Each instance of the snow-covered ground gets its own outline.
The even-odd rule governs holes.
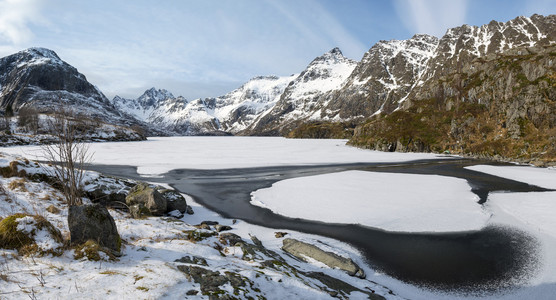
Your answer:
[[[114,210],[110,210],[124,244],[121,257],[114,261],[103,255],[101,261],[90,261],[86,259],[75,259],[75,249],[66,249],[61,256],[21,255],[16,250],[0,249],[0,299],[206,299],[201,295],[186,295],[189,290],[199,290],[199,285],[176,268],[183,264],[174,261],[185,256],[197,256],[205,259],[210,269],[222,273],[233,272],[252,282],[243,289],[254,296],[262,290],[267,299],[335,299],[321,289],[322,285],[318,280],[290,275],[286,272],[261,266],[262,260],[243,260],[244,253],[240,247],[228,246],[219,249],[217,236],[198,241],[191,241],[186,238],[188,231],[197,230],[193,225],[208,220],[234,227],[230,232],[239,235],[248,242],[251,235],[256,236],[267,249],[281,253],[282,240],[274,236],[275,230],[253,225],[240,221],[225,219],[199,205],[185,195],[196,214],[186,216],[180,220],[171,218],[151,217],[143,220],[131,219],[129,214]],[[16,177],[6,178],[0,177],[0,184],[7,193],[0,195],[0,219],[18,213],[42,216],[60,230],[65,237],[69,235],[67,223],[67,205],[63,202],[61,193],[46,184]],[[345,281],[360,289],[371,288],[379,294],[388,294],[389,289],[369,280],[354,278],[339,270],[331,269],[320,264],[305,264],[283,255],[288,264],[307,272],[322,272]],[[330,239],[296,232],[288,231],[288,237],[312,243],[326,244],[337,253],[352,258],[371,275],[373,271],[365,266],[357,251],[349,246]],[[52,239],[41,231],[35,235],[36,243],[45,248],[59,247]],[[39,173],[42,168],[49,168],[30,161],[29,165],[21,168],[32,174]],[[26,217],[20,219],[18,228],[30,231],[34,218]],[[15,157],[0,153],[0,167],[7,167]],[[367,299],[363,293],[352,292],[349,299]],[[86,181],[98,179],[98,173],[87,172]],[[224,284],[223,289],[233,293],[231,286]],[[60,210],[51,211],[48,206],[54,206]],[[403,299],[393,295],[390,299]]]
[[[184,278],[184,274],[176,270],[174,259],[187,255],[205,256],[210,266],[221,270],[233,270],[255,282],[258,288],[267,291],[268,299],[327,299],[331,297],[318,289],[308,287],[282,274],[265,272],[270,281],[258,277],[258,265],[239,259],[241,250],[230,246],[225,258],[213,248],[215,240],[193,243],[179,238],[183,231],[193,229],[190,225],[206,220],[213,220],[233,227],[233,232],[245,238],[251,234],[257,236],[266,248],[280,252],[281,240],[274,237],[275,230],[223,218],[188,199],[196,215],[183,217],[184,223],[157,218],[134,220],[116,211],[110,211],[126,244],[123,255],[119,261],[92,262],[84,260],[74,260],[71,250],[58,257],[26,257],[11,259],[14,255],[13,250],[0,250],[0,275],[6,274],[12,281],[0,281],[0,297],[28,299],[31,294],[40,298],[99,298],[122,299],[184,298],[187,291],[199,286]],[[465,230],[481,228],[485,223],[505,225],[523,230],[538,238],[542,246],[541,269],[529,284],[501,294],[488,295],[489,299],[552,299],[556,293],[556,227],[553,216],[556,212],[556,193],[492,193],[483,207],[479,206],[465,183],[458,179],[435,176],[396,174],[377,174],[365,172],[346,172],[337,174],[295,179],[279,182],[267,191],[273,196],[283,192],[299,200],[285,199],[300,210],[305,201],[315,201],[315,197],[302,198],[306,186],[308,191],[326,188],[326,198],[321,197],[319,205],[335,208],[334,222],[350,223],[357,219],[357,223],[393,230],[406,230],[414,225],[413,231],[429,231],[438,216],[431,212],[430,221],[407,217],[410,212],[417,214],[433,209],[447,209],[441,205],[455,205],[459,208],[443,226],[442,230]],[[377,162],[399,162],[437,157],[431,154],[382,153],[346,147],[343,140],[291,140],[279,138],[213,137],[150,138],[147,142],[107,143],[91,144],[91,151],[95,152],[94,163],[138,166],[141,174],[159,174],[175,168],[192,168],[211,169],[281,165],[301,165],[327,163]],[[336,251],[350,257],[363,268],[367,276],[366,280],[356,279],[336,270],[324,268],[319,264],[303,266],[308,270],[321,271],[361,288],[369,286],[388,299],[479,299],[471,296],[438,293],[400,282],[365,265],[359,253],[350,246],[328,238],[288,231],[290,237],[314,243],[323,242]],[[27,193],[17,187],[9,192],[13,202],[0,202],[0,213],[2,217],[21,211],[38,212],[44,215],[63,231],[67,231],[66,210],[56,215],[46,211],[47,205],[54,203],[64,208],[55,191],[47,186],[25,183]],[[502,176],[542,186],[556,181],[556,171],[536,168],[501,167],[500,171]],[[382,201],[387,181],[403,182],[385,196],[405,208],[400,211],[388,207],[388,202]],[[32,159],[38,154],[38,147],[19,147],[0,150],[24,155]],[[380,225],[363,219],[363,212],[366,208],[383,212]],[[459,203],[441,203],[443,199],[432,194],[435,190],[457,196]],[[265,189],[255,192],[255,201],[263,201],[269,208],[272,202],[256,196],[264,195]],[[409,193],[413,197],[426,195],[428,190],[431,197],[414,201],[404,199]],[[355,203],[360,204],[357,214],[348,207]],[[7,187],[13,179],[2,179],[0,183]],[[402,212],[407,213],[404,218],[390,216]],[[289,264],[297,265],[301,264],[288,257]],[[351,197],[329,197],[349,193]],[[349,191],[351,183],[357,191]],[[328,218],[329,212],[318,217]],[[387,294],[390,288],[395,295]],[[351,298],[363,295],[354,293]],[[302,185],[304,189],[293,189]]]
[[[478,230],[485,226],[490,216],[478,203],[478,197],[472,193],[470,187],[465,180],[455,178],[433,175],[398,174],[357,171],[344,172],[289,179],[275,183],[272,187],[258,190],[252,193],[252,204],[270,209],[274,212],[285,216],[326,222],[359,224],[391,231],[414,232],[438,232]]]
[[[185,168],[196,169],[211,169],[244,168],[266,166],[323,164],[369,162],[401,162],[422,159],[434,159],[439,157],[435,154],[415,153],[389,153],[359,149],[345,145],[346,140],[318,140],[288,139],[276,137],[158,137],[149,139],[145,142],[124,142],[94,143],[90,144],[90,151],[94,153],[93,162],[97,164],[122,165],[137,166],[139,174],[150,175],[161,174],[173,169]],[[41,148],[36,146],[24,147],[0,148],[0,152],[11,153],[26,156],[30,158],[41,157]]]

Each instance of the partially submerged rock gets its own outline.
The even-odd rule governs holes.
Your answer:
[[[167,211],[168,206],[167,201],[157,190],[151,187],[145,183],[140,183],[133,187],[130,191],[126,198],[126,203],[130,208],[135,205],[138,205],[139,209],[145,208],[149,210],[150,214],[154,216],[160,216],[164,215]]]
[[[341,256],[334,253],[325,251],[314,245],[289,238],[283,239],[283,245],[282,249],[286,252],[306,262],[310,258],[325,264],[331,268],[337,268],[346,271],[349,275],[361,278],[365,278],[365,273],[361,268],[350,259]]]
[[[71,236],[71,244],[83,244],[90,240],[97,242],[99,245],[110,249],[116,253],[119,253],[121,249],[121,239],[118,233],[114,220],[108,211],[107,208],[98,203],[96,204],[78,206],[69,206],[68,223]]]

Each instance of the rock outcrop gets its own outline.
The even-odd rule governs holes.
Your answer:
[[[481,27],[464,26],[452,29],[440,40],[437,53],[431,60],[421,82],[410,93],[400,106],[400,110],[372,118],[356,129],[351,144],[372,149],[391,151],[429,151],[454,153],[548,165],[556,163],[556,106],[553,101],[556,97],[556,44],[554,40],[556,16],[544,17],[535,15],[530,18],[521,17],[506,23],[493,22]]]
[[[115,140],[141,140],[145,138],[141,131],[153,133],[145,124],[117,110],[103,94],[72,66],[60,59],[54,51],[43,48],[30,48],[0,59],[0,108],[4,115],[18,114],[23,109],[32,109],[42,114],[51,114],[59,111],[63,108],[79,116],[75,121],[88,128],[98,141],[104,138]],[[102,125],[111,125],[110,131]],[[140,128],[142,130],[131,129],[131,127]]]
[[[97,204],[74,206],[69,206],[68,218],[68,222],[71,238],[71,243],[75,245],[86,243],[87,241],[91,240],[106,248],[110,249],[115,253],[119,253],[121,249],[121,239],[118,233],[116,225],[113,218],[105,207],[97,203]]]
[[[134,217],[138,218],[149,215],[158,216],[162,216],[167,212],[168,208],[167,200],[154,188],[145,183],[140,183],[133,187],[130,191],[126,198],[126,203],[130,209],[130,211]]]
[[[346,271],[349,275],[361,278],[365,278],[365,274],[363,270],[349,258],[342,257],[334,253],[325,251],[314,245],[289,238],[283,239],[283,250],[300,259],[306,261],[313,259],[326,265],[332,268],[337,268]]]

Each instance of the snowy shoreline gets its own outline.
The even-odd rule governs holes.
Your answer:
[[[207,171],[245,167],[311,165],[322,163],[401,162],[417,159],[439,158],[430,154],[400,154],[380,153],[343,146],[341,141],[290,140],[267,138],[263,139],[251,138],[161,138],[142,143],[115,143],[93,144],[97,155],[97,163],[107,165],[128,165],[137,167],[143,179],[161,183],[162,178],[148,178],[149,174],[159,175],[171,169],[203,169]],[[551,218],[538,218],[556,210],[549,199],[552,195],[541,192],[520,194],[508,202],[501,198],[518,193],[490,193],[486,207],[493,215],[490,224],[514,227],[533,235],[541,241],[542,253],[539,260],[543,266],[535,277],[514,290],[504,291],[500,294],[488,294],[489,298],[504,299],[519,299],[532,294],[539,299],[554,294],[556,279],[552,261],[556,261],[556,233],[551,231]],[[173,231],[164,233],[169,224],[156,218],[143,222],[126,220],[122,215],[115,214],[119,227],[123,226],[124,236],[133,237],[129,250],[124,264],[106,262],[101,265],[106,268],[120,270],[123,264],[128,271],[118,271],[128,276],[149,265],[158,265],[152,261],[169,261],[184,251],[208,256],[211,262],[221,266],[228,264],[207,248],[176,242],[164,243],[165,239],[173,240]],[[361,253],[350,245],[319,235],[301,233],[295,230],[286,230],[292,237],[314,243],[323,242],[349,256],[363,266],[371,281],[378,283],[374,288],[389,299],[409,298],[414,299],[477,299],[482,297],[439,292],[404,283],[366,266]],[[171,298],[192,287],[192,283],[183,282],[176,272],[166,266],[159,273],[143,275],[153,297]],[[267,248],[281,252],[281,240],[274,237],[274,230],[240,221],[233,225],[233,232],[243,237],[256,235]],[[189,198],[197,214],[185,219],[185,226],[206,220],[216,220],[223,224],[232,225],[232,219],[222,217]],[[362,287],[368,285],[370,281],[357,281],[336,270],[326,270],[315,264],[311,270],[322,271]],[[523,199],[536,203],[536,195],[547,195],[544,200],[521,215],[519,207],[525,203]],[[62,274],[48,271],[50,282],[72,278],[74,270]],[[133,286],[120,292],[110,288],[112,297],[140,293]],[[83,276],[102,271],[95,265],[80,262],[88,271]],[[88,287],[79,286],[79,290],[87,289],[90,293],[106,291],[95,283]],[[233,262],[233,268],[240,268],[244,274],[248,274],[251,267]],[[68,257],[56,259],[58,265],[66,265]],[[30,153],[30,147],[9,150]],[[22,282],[37,281],[34,277],[28,278],[21,276]],[[163,283],[155,277],[169,277],[170,282]],[[49,258],[40,258],[45,264],[53,264]],[[141,247],[146,247],[147,253],[140,253]],[[109,281],[104,280],[102,285],[111,286]],[[79,298],[78,291],[72,291],[72,295]],[[51,295],[58,295],[53,289],[49,289]],[[389,295],[386,286],[396,295]],[[139,153],[130,149],[142,149]],[[63,224],[63,216],[57,216]],[[241,175],[234,180],[242,181]],[[171,228],[182,226],[173,224]]]

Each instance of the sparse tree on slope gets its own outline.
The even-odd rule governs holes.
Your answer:
[[[89,147],[78,140],[75,114],[70,110],[63,108],[57,111],[49,122],[50,131],[56,140],[55,143],[43,146],[46,159],[53,162],[53,175],[61,186],[64,195],[69,206],[82,204],[81,193],[81,188],[84,175],[84,165],[91,161],[92,155],[89,151]]]

